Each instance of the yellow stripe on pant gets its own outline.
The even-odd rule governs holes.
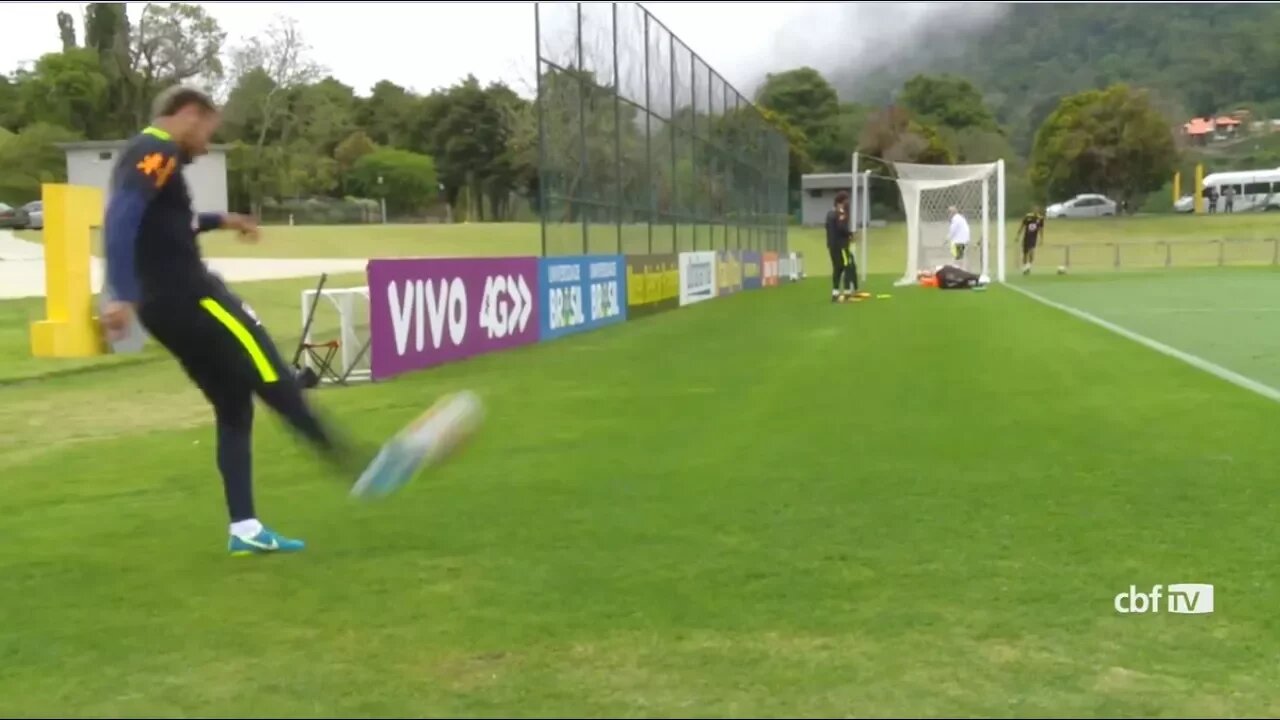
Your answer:
[[[276,370],[251,332],[240,321],[213,298],[207,297],[200,300],[200,305],[205,309],[230,331],[243,346],[249,354],[258,372],[265,383],[275,383],[279,378]]]

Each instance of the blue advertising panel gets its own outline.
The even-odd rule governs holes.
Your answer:
[[[625,321],[627,312],[626,269],[625,257],[618,255],[598,255],[543,258],[539,261],[540,325],[540,340],[544,341]]]
[[[745,290],[759,289],[763,287],[763,260],[761,252],[749,251],[741,251],[742,287]]]

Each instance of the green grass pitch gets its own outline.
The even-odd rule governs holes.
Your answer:
[[[559,716],[1270,715],[1280,713],[1275,522],[1280,510],[1273,464],[1277,404],[1014,292],[957,293],[889,288],[889,274],[872,279],[892,299],[830,305],[821,257],[812,259],[810,281],[726,298],[567,339],[468,361],[380,384],[318,391],[317,404],[364,439],[381,440],[441,393],[468,386],[488,400],[490,418],[472,448],[383,504],[355,504],[271,416],[260,412],[255,451],[260,513],[270,523],[311,543],[300,557],[232,559],[224,556],[225,523],[208,410],[172,362],[153,349],[140,356],[64,364],[26,359],[24,323],[40,311],[33,301],[0,302],[0,477],[0,714],[14,716],[357,716],[378,715]],[[1280,385],[1273,319],[1280,308],[1280,276],[1265,268],[1031,277],[1025,287],[1267,383]],[[1213,582],[1218,603],[1214,615],[1117,615],[1111,598],[1131,585]],[[287,350],[298,331],[298,292],[309,280],[239,286]]]

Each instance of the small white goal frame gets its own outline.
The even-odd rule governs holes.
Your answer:
[[[321,297],[332,305],[339,317],[339,346],[337,355],[338,367],[334,369],[337,375],[349,381],[368,381],[372,379],[368,366],[369,336],[361,337],[355,328],[368,325],[368,318],[356,317],[368,307],[369,291],[367,286],[343,288],[324,288],[319,291]],[[302,343],[312,343],[311,329],[307,327],[308,318],[317,290],[308,289],[301,292],[301,320],[304,333]],[[310,353],[303,353],[302,360],[304,366],[318,373],[320,368],[316,367]],[[321,382],[335,382],[332,377],[322,376]],[[356,299],[363,299],[363,306],[357,310]],[[362,361],[366,364],[365,368],[353,367]]]

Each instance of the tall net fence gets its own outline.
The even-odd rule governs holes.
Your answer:
[[[535,3],[538,69],[539,193],[543,255],[606,253],[636,254],[728,249],[786,250],[788,145],[751,103],[637,3]]]

